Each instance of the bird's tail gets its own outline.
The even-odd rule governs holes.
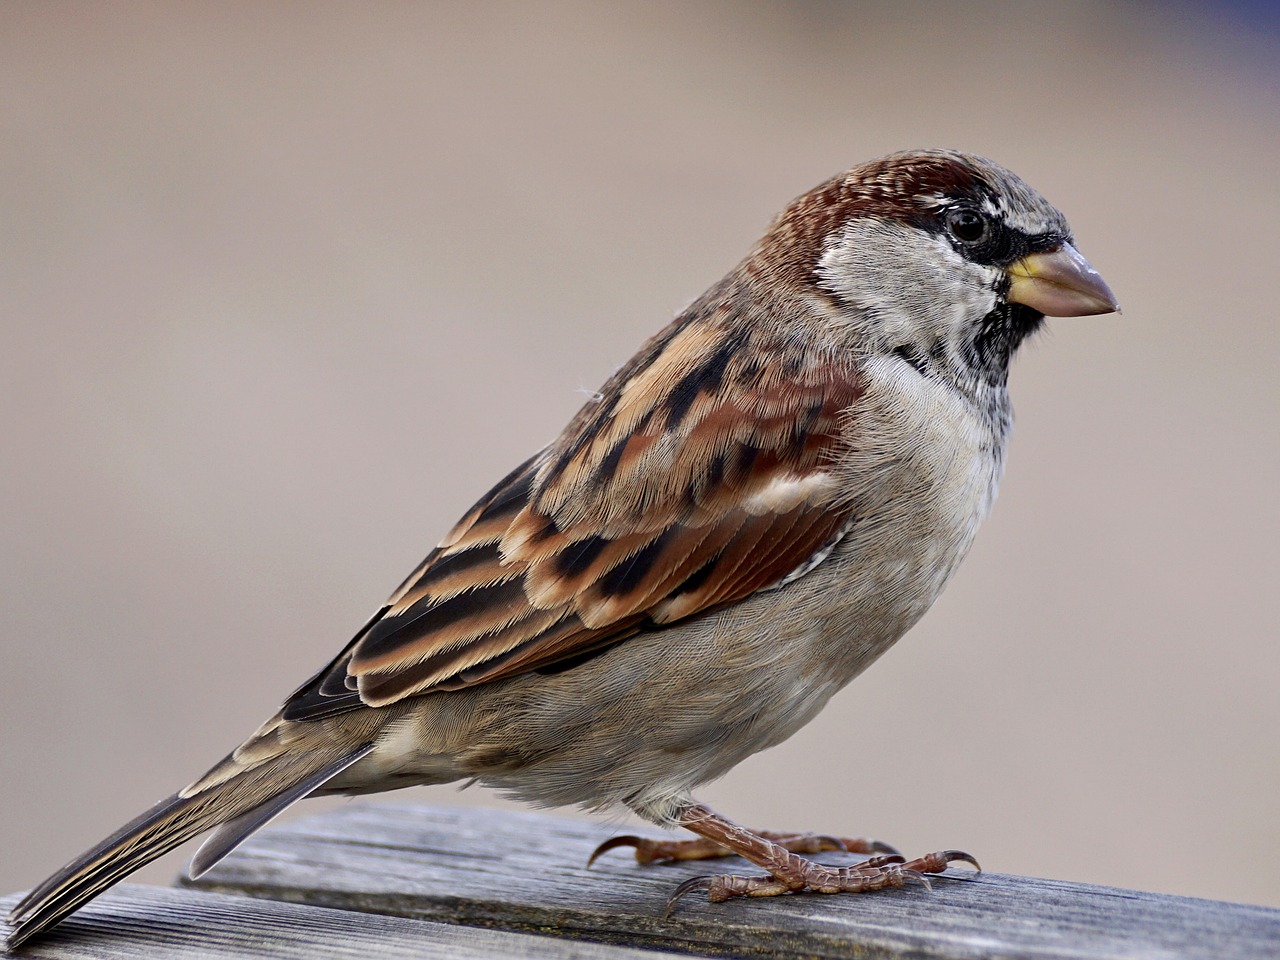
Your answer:
[[[51,926],[129,874],[181,844],[211,828],[219,827],[193,859],[192,876],[204,872],[248,835],[297,800],[307,795],[370,752],[372,743],[353,748],[350,743],[307,751],[288,751],[249,760],[242,753],[255,743],[252,739],[195,783],[152,807],[44,881],[15,906],[7,919],[12,927],[7,943],[11,950]]]

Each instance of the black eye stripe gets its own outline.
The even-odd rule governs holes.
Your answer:
[[[972,207],[951,207],[941,212],[933,225],[933,230],[950,241],[952,245],[959,253],[972,262],[989,266],[1007,266],[1029,253],[1053,249],[1060,245],[1064,239],[1061,234],[1053,233],[1032,236],[1021,230],[1012,227],[987,213],[975,211]],[[967,212],[978,212],[985,222],[985,229],[982,236],[975,241],[967,241],[953,229],[954,219],[961,208]]]
[[[1048,252],[1058,249],[1065,243],[1072,243],[1072,237],[1056,232],[1051,232],[1032,236],[1022,234],[1027,244],[1027,253]]]

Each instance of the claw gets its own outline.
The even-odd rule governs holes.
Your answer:
[[[925,874],[919,871],[912,869],[903,869],[898,872],[904,879],[913,880],[918,882],[924,886],[928,891],[932,891],[932,884]]]
[[[945,858],[948,864],[955,862],[964,862],[973,866],[978,873],[982,873],[982,868],[977,860],[971,855],[963,851],[955,850],[943,851],[941,855]]]
[[[871,852],[879,854],[884,854],[892,856],[901,856],[899,850],[891,845],[877,840],[870,841]]]
[[[689,879],[681,883],[675,890],[667,902],[662,919],[667,921],[678,901],[688,894],[696,890],[709,890],[715,878],[714,876],[697,876]]]
[[[947,869],[948,865],[953,862],[965,862],[973,866],[980,873],[981,867],[974,857],[963,851],[955,850],[946,850],[928,854],[910,861],[911,865],[929,873],[940,873]]]
[[[590,856],[586,864],[586,868],[590,868],[597,858],[603,854],[619,847],[628,846],[639,847],[642,842],[642,838],[632,835],[624,835],[611,838],[598,845]]]

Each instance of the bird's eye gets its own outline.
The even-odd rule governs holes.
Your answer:
[[[979,242],[987,236],[989,229],[989,221],[976,211],[966,208],[955,208],[948,211],[945,218],[945,225],[949,233],[957,240],[967,244],[971,244]]]

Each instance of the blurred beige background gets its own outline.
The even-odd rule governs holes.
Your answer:
[[[549,437],[637,343],[737,261],[781,205],[838,169],[901,147],[950,144],[990,155],[1021,173],[1069,214],[1083,250],[1120,294],[1125,315],[1062,321],[1020,356],[1012,377],[1019,422],[1000,504],[959,577],[925,622],[791,742],[738,768],[704,797],[749,825],[873,833],[914,851],[960,845],[992,869],[1280,905],[1277,487],[1280,439],[1276,294],[1280,132],[1276,38],[1193,6],[1089,4],[594,4],[458,4],[6,4],[0,12],[0,543],[4,664],[0,705],[0,892],[26,887],[221,756],[339,648],[476,495]],[[445,803],[500,803],[483,792],[439,788],[395,797]],[[182,862],[173,856],[143,875],[165,883]]]

